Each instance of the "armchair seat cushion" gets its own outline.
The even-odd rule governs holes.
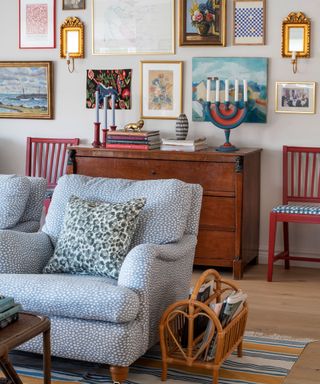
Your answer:
[[[7,296],[13,296],[16,302],[21,303],[24,310],[29,311],[36,312],[50,316],[56,316],[89,320],[97,320],[107,322],[120,323],[124,323],[132,321],[136,319],[140,306],[139,297],[135,292],[125,287],[116,285],[116,280],[110,278],[84,275],[54,274],[0,274],[0,281],[1,293]]]

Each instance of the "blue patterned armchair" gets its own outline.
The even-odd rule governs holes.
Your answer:
[[[125,380],[130,365],[158,341],[158,326],[163,311],[173,302],[187,297],[191,279],[193,262],[197,237],[202,195],[202,186],[182,182],[176,179],[135,181],[119,179],[94,178],[77,175],[68,175],[60,178],[54,193],[45,224],[41,232],[34,234],[25,234],[14,232],[13,236],[0,237],[0,292],[15,297],[16,301],[21,303],[25,310],[38,312],[50,316],[52,327],[52,355],[61,357],[109,364],[113,381],[121,382]],[[63,227],[64,215],[70,197],[74,196],[91,201],[107,201],[113,203],[122,203],[132,199],[145,197],[146,203],[139,216],[138,225],[133,238],[130,249],[121,266],[118,279],[101,276],[59,273],[53,274],[42,274],[43,269],[52,256]],[[41,338],[36,338],[22,346],[23,350],[42,353]]]

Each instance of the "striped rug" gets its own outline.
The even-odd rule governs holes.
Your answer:
[[[282,383],[307,343],[307,341],[297,341],[278,338],[250,336],[246,335],[244,340],[243,351],[243,358],[238,358],[235,353],[227,359],[220,370],[219,384],[278,384]],[[100,365],[87,363],[73,362],[66,363],[64,359],[53,359],[52,381],[56,384],[79,383],[97,384],[104,383],[113,383],[106,373],[106,369]],[[149,384],[160,383],[161,367],[160,346],[155,346],[131,367],[127,384]],[[197,383],[212,384],[212,377],[209,371],[190,369],[183,370],[172,367],[168,372],[167,384]],[[30,356],[25,354],[21,362],[21,356],[17,359],[19,363],[15,361],[15,353],[12,357],[16,368],[24,384],[42,384],[41,359],[36,364]]]

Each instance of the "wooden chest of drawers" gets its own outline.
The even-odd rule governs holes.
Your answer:
[[[71,147],[67,172],[99,177],[109,177],[135,179],[150,179],[175,178],[188,182],[201,184],[204,190],[199,233],[195,261],[195,265],[233,267],[234,278],[241,278],[244,266],[253,260],[257,262],[259,242],[260,181],[260,149],[245,149],[232,153],[220,153],[212,149],[195,152],[114,150],[97,149],[85,147]]]

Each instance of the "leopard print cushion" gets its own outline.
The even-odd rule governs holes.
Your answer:
[[[88,274],[118,278],[120,268],[127,253],[138,222],[139,214],[146,202],[145,198],[134,199],[124,203],[110,203],[84,200],[72,195],[67,204],[62,231],[57,243],[54,254],[44,269],[44,273],[57,273]]]

